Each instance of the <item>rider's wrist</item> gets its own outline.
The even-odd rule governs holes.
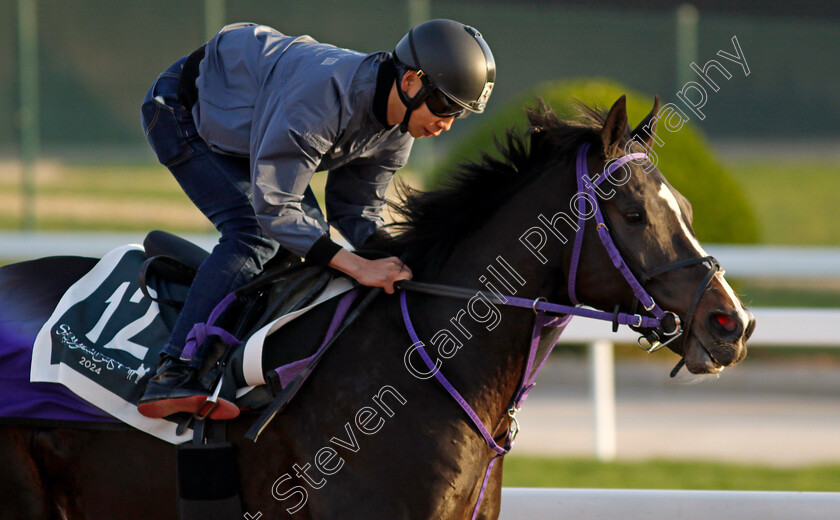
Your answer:
[[[329,265],[335,256],[342,248],[342,247],[331,240],[328,235],[324,234],[314,243],[306,254],[305,259],[306,263],[314,265],[325,266]]]

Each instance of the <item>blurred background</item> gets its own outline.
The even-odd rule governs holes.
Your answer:
[[[607,107],[622,93],[628,94],[631,125],[649,112],[654,95],[679,107],[691,122],[678,132],[663,134],[661,171],[694,203],[697,232],[730,270],[728,277],[750,307],[836,310],[840,305],[840,233],[837,205],[840,189],[840,96],[840,3],[807,1],[613,1],[358,0],[354,1],[201,0],[118,2],[102,0],[10,0],[0,3],[0,112],[6,116],[0,131],[0,256],[6,262],[53,254],[97,254],[154,228],[183,233],[212,245],[213,231],[150,152],[140,127],[139,104],[155,77],[176,59],[194,50],[226,23],[250,21],[364,52],[391,50],[408,28],[429,18],[451,18],[477,27],[491,45],[497,62],[498,80],[486,114],[459,120],[448,134],[433,141],[420,140],[402,177],[416,186],[430,186],[458,161],[492,147],[492,136],[524,124],[523,108],[542,96],[562,115],[570,115],[572,98]],[[508,463],[506,484],[574,487],[666,487],[728,489],[840,489],[840,363],[836,337],[753,347],[747,361],[715,380],[688,384],[687,378],[668,379],[675,355],[648,356],[623,340],[609,349],[615,384],[614,432],[610,448],[598,443],[591,374],[596,350],[585,342],[561,345],[522,414],[523,432]],[[702,67],[716,59],[732,76],[708,72],[720,90],[714,91],[690,66]],[[700,103],[691,82],[703,88],[707,96],[699,117],[678,94]],[[718,53],[737,54],[732,38],[736,38],[749,71]],[[811,327],[809,321],[788,327]]]

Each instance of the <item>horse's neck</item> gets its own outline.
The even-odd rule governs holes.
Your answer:
[[[533,226],[539,225],[539,215],[549,213],[539,207],[552,208],[554,203],[545,204],[546,197],[536,185],[519,193],[478,231],[457,246],[442,269],[439,279],[441,283],[473,288],[488,295],[494,292],[528,298],[551,297],[560,293],[565,294],[565,282],[560,265],[563,252],[562,243],[557,239],[543,250],[550,261],[543,265],[518,239]],[[453,335],[457,335],[459,328],[468,330],[472,336],[452,358],[445,360],[443,372],[462,385],[458,389],[473,406],[491,429],[501,420],[520,381],[525,367],[535,315],[531,310],[489,305],[481,301],[474,302],[472,308],[465,302],[433,298],[429,310],[435,314],[447,309]],[[568,200],[568,196],[555,193],[555,200]],[[486,317],[490,313],[499,315],[499,319]],[[540,205],[534,205],[533,200],[544,199]]]

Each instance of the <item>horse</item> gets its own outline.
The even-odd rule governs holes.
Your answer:
[[[742,360],[755,321],[693,234],[691,205],[645,156],[655,135],[658,101],[646,118],[631,131],[623,95],[608,112],[581,105],[581,117],[574,121],[561,120],[544,103],[528,111],[528,131],[510,130],[496,143],[501,155],[462,165],[442,187],[424,192],[405,188],[391,236],[379,235],[370,247],[403,257],[419,282],[471,289],[469,301],[442,294],[401,290],[394,295],[380,294],[336,340],[296,396],[253,443],[243,437],[255,419],[247,414],[228,422],[227,433],[235,447],[244,518],[349,519],[495,519],[499,516],[503,460],[487,443],[508,444],[517,427],[513,402],[522,396],[525,371],[549,352],[563,327],[534,328],[535,316],[554,301],[564,309],[589,309],[607,316],[622,317],[653,341],[660,337],[693,374],[715,373]],[[0,517],[33,519],[176,519],[176,447],[131,428],[84,428],[57,424],[38,426],[0,425]],[[92,266],[90,260],[67,257],[8,266],[0,271],[0,309],[42,309],[55,300],[69,284]],[[24,322],[35,326],[46,319],[50,310],[32,310]],[[533,303],[517,306],[502,305],[516,294]],[[460,407],[450,390],[434,380],[440,374],[463,401]],[[581,181],[575,166],[588,172]],[[605,173],[618,160],[622,168]],[[640,293],[652,299],[640,303]]]

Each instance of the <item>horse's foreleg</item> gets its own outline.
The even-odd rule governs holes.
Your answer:
[[[32,430],[26,427],[10,426],[0,426],[0,520],[10,519],[52,520],[60,518],[60,514],[55,505],[50,499],[40,469],[32,456]]]

